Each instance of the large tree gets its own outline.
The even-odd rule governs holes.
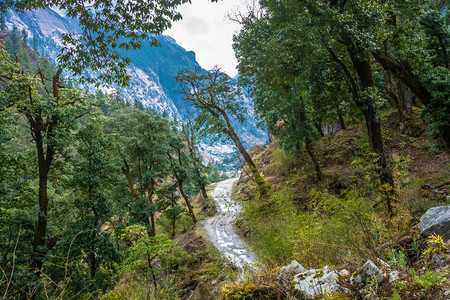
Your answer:
[[[0,48],[0,81],[3,87],[0,91],[1,105],[0,109],[13,109],[12,113],[23,117],[27,122],[30,136],[35,145],[37,161],[36,162],[39,178],[38,201],[39,206],[37,227],[32,242],[33,251],[31,261],[31,268],[40,271],[42,267],[44,257],[47,250],[47,216],[49,208],[48,183],[50,171],[55,160],[66,151],[75,125],[75,120],[89,112],[91,105],[91,98],[87,95],[78,90],[64,88],[61,76],[62,71],[60,68],[53,77],[51,82],[47,82],[41,70],[35,78],[22,72],[18,64],[13,64],[10,60],[7,52]]]
[[[225,136],[233,142],[251,171],[256,182],[261,196],[266,196],[268,191],[268,186],[264,179],[260,174],[254,162],[242,144],[240,139],[232,125],[230,115],[240,122],[244,121],[245,106],[243,105],[241,89],[224,73],[217,67],[209,71],[195,70],[183,70],[177,75],[176,80],[180,84],[182,93],[186,101],[191,103],[194,107],[198,109],[199,113],[196,119],[197,124],[207,133]]]
[[[168,138],[171,134],[171,130],[168,121],[155,113],[150,111],[145,112],[138,109],[124,108],[113,113],[108,123],[108,131],[112,134],[117,134],[119,140],[118,149],[118,153],[122,161],[121,170],[125,178],[128,189],[132,197],[132,201],[128,204],[131,210],[131,214],[136,222],[140,222],[147,227],[149,236],[156,236],[155,219],[155,215],[159,208],[159,204],[154,201],[154,194],[157,187],[157,183],[164,180],[168,175],[170,170],[167,154],[169,145]]]
[[[388,211],[392,211],[391,205],[393,180],[384,148],[378,107],[383,100],[377,88],[374,78],[373,60],[371,54],[373,45],[382,41],[383,32],[377,25],[386,21],[385,8],[376,1],[369,1],[372,5],[364,1],[355,1],[351,3],[344,1],[295,1],[291,0],[275,1],[261,1],[262,12],[257,19],[253,13],[243,20],[244,28],[236,39],[236,49],[240,63],[239,68],[243,75],[259,85],[263,91],[279,91],[283,86],[300,88],[305,95],[311,95],[313,81],[309,70],[315,70],[315,64],[324,59],[334,62],[328,64],[328,68],[318,69],[320,76],[315,76],[315,80],[332,82],[335,78],[326,75],[329,69],[340,68],[345,77],[341,76],[336,79],[346,81],[351,87],[353,103],[364,117],[371,147],[377,156],[381,184],[387,200]],[[256,43],[258,51],[252,47],[252,42]],[[303,106],[300,100],[297,105]]]

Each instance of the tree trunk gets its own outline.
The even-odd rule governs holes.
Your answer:
[[[314,164],[318,181],[321,181],[323,177],[320,166],[315,156],[311,141],[309,136],[309,132],[306,132],[305,141],[305,145],[307,152],[309,155]],[[301,96],[300,100],[300,104],[299,117],[300,121],[303,126],[307,126],[308,121],[306,116],[304,102],[303,98]]]
[[[225,120],[227,125],[227,128],[224,133],[227,134],[234,143],[236,147],[241,154],[244,159],[244,161],[248,164],[249,168],[253,175],[258,187],[260,196],[262,198],[268,196],[269,188],[263,177],[261,176],[252,159],[248,153],[243,146],[238,136],[232,126],[227,114],[224,110],[221,110],[221,113]]]
[[[129,165],[128,164],[124,157],[123,160],[124,165],[121,169],[122,173],[123,173],[127,180],[127,185],[131,193],[134,200],[135,201],[136,201],[140,198],[135,188],[134,187],[131,176],[130,171]]]
[[[393,211],[391,202],[393,198],[394,184],[392,172],[389,167],[384,149],[381,127],[378,114],[370,99],[360,99],[363,105],[358,105],[364,116],[368,133],[370,145],[373,151],[377,154],[378,158],[377,162],[380,169],[380,182],[384,189],[384,191],[388,213],[392,215]],[[369,92],[376,89],[373,74],[370,57],[362,51],[359,51],[354,44],[349,41],[345,35],[344,36],[348,52],[355,70],[360,80],[362,90]]]
[[[33,238],[32,245],[33,250],[31,259],[30,268],[37,271],[38,278],[43,265],[43,260],[46,253],[46,248],[47,220],[49,199],[47,191],[48,183],[48,175],[54,156],[54,150],[52,146],[48,145],[45,153],[41,126],[43,122],[42,117],[34,117],[30,115],[27,115],[33,134],[33,139],[36,145],[38,157],[39,188],[38,193],[38,199],[39,211],[37,228]],[[57,119],[55,116],[53,120],[48,126],[49,126],[47,133],[48,137],[52,136],[52,128],[58,124]]]
[[[342,130],[346,130],[347,129],[346,126],[341,110],[338,107],[336,110],[338,117],[340,126]]]
[[[390,71],[406,85],[410,88],[413,93],[419,98],[422,103],[430,109],[430,114],[434,120],[440,124],[438,128],[440,135],[442,141],[448,154],[450,155],[450,104],[446,103],[434,103],[432,95],[423,84],[419,76],[414,74],[411,70],[411,68],[407,62],[398,63],[386,55],[380,50],[378,50],[373,53],[374,58],[378,61],[385,70]],[[439,110],[443,110],[447,112],[444,116],[440,116]]]
[[[33,238],[32,247],[33,250],[31,263],[30,265],[31,269],[35,269],[37,272],[37,276],[40,276],[40,272],[43,265],[43,261],[46,251],[44,248],[46,243],[47,223],[48,208],[48,204],[49,200],[47,192],[48,178],[48,168],[45,162],[39,158],[39,189],[38,194],[39,208],[39,212],[37,228]]]
[[[183,183],[179,180],[177,179],[179,190],[182,196],[185,201],[186,205],[188,206],[188,210],[191,217],[195,225],[197,223],[197,219],[194,213],[193,208],[187,195],[184,190],[183,185]]]

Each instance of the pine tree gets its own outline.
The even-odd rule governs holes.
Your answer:
[[[0,13],[0,30],[6,30],[6,17],[5,13]]]
[[[24,28],[21,33],[22,37],[22,42],[23,46],[29,45],[28,44],[28,34],[26,30]]]

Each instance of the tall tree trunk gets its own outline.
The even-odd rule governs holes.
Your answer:
[[[40,272],[42,268],[43,264],[43,260],[46,253],[45,247],[46,241],[47,228],[47,224],[48,206],[49,200],[47,192],[48,180],[48,171],[50,166],[46,164],[46,160],[43,157],[43,147],[42,142],[37,142],[38,153],[39,173],[39,184],[38,197],[39,211],[37,227],[34,236],[32,244],[32,255],[30,267],[37,271],[37,276],[40,276]]]
[[[342,130],[346,130],[347,129],[346,126],[342,113],[342,112],[339,107],[336,110],[338,117],[340,126]]]
[[[42,132],[42,128],[43,120],[41,116],[36,117],[31,115],[27,115],[33,135],[33,139],[36,145],[38,157],[39,188],[38,193],[38,199],[39,211],[37,228],[33,238],[32,245],[33,250],[30,265],[31,269],[37,270],[36,274],[39,278],[43,264],[43,260],[47,250],[46,247],[47,223],[48,209],[49,199],[47,191],[49,170],[54,158],[54,148],[50,145],[47,144],[46,151],[44,149],[44,142]],[[58,123],[58,119],[54,116],[52,121],[49,123],[47,133],[47,138],[51,138],[53,134],[53,129]]]
[[[181,181],[177,179],[179,190],[188,208],[189,213],[194,223],[194,224],[198,222],[194,212],[193,207],[186,193],[185,193],[182,181]]]
[[[236,133],[232,126],[227,114],[223,109],[221,112],[225,120],[228,128],[224,130],[224,133],[227,134],[234,143],[236,147],[242,156],[245,162],[248,164],[249,168],[253,175],[258,187],[260,196],[262,198],[267,196],[269,192],[269,187],[263,177],[261,176],[252,159],[248,153],[243,146],[238,135]]]
[[[314,165],[316,172],[316,174],[318,181],[322,181],[323,175],[321,171],[320,165],[319,165],[313,150],[312,143],[310,137],[309,132],[306,132],[305,141],[305,145],[307,152],[309,155]],[[299,117],[300,121],[303,126],[307,126],[308,121],[305,110],[304,101],[302,97],[300,99],[300,106]]]
[[[377,162],[380,169],[380,181],[384,191],[388,213],[392,215],[393,213],[392,205],[394,186],[392,171],[389,167],[384,149],[380,120],[377,112],[372,102],[367,98],[361,99],[362,105],[358,105],[364,116],[368,133],[370,145],[373,151],[377,154],[378,158]],[[344,33],[343,38],[346,43],[347,49],[357,75],[360,80],[362,91],[370,93],[376,90],[372,67],[370,57],[351,43]]]
[[[378,50],[373,53],[374,58],[378,61],[385,70],[390,71],[406,85],[410,88],[413,93],[417,96],[422,103],[430,109],[430,114],[434,120],[434,121],[438,123],[438,129],[442,141],[448,154],[450,155],[450,103],[436,103],[437,99],[433,99],[433,95],[426,88],[418,75],[414,74],[411,70],[411,68],[407,62],[402,62],[400,63],[392,59],[380,50]],[[443,116],[440,110],[447,112]]]

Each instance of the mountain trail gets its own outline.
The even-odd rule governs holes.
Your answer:
[[[248,246],[239,236],[233,227],[233,223],[237,214],[241,208],[231,197],[233,184],[239,179],[237,178],[233,178],[218,183],[212,193],[212,197],[217,204],[219,213],[205,222],[204,226],[208,234],[209,239],[213,242],[216,248],[220,251],[236,266],[243,271],[245,269],[256,270],[257,259]]]

